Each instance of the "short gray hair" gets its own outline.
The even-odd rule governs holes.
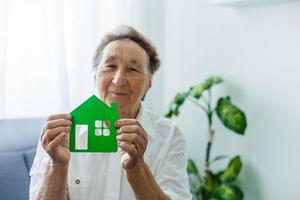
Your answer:
[[[101,61],[104,48],[111,42],[118,40],[128,40],[132,41],[136,43],[145,50],[149,58],[149,62],[148,67],[151,74],[152,75],[159,69],[160,65],[160,60],[157,51],[155,47],[149,39],[144,36],[139,32],[132,27],[122,25],[117,27],[110,32],[105,35],[98,46],[95,52],[93,59],[93,70],[96,70],[99,65]]]

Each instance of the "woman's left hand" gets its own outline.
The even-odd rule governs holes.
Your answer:
[[[115,125],[117,129],[117,140],[118,146],[122,149],[121,154],[122,155],[121,160],[123,168],[128,172],[139,170],[143,167],[144,161],[143,155],[146,150],[147,146],[148,139],[147,138],[147,134],[139,122],[135,119],[118,119],[120,120],[116,121]]]

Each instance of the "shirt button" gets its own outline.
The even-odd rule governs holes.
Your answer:
[[[78,179],[76,179],[75,182],[76,184],[80,184],[80,180]]]

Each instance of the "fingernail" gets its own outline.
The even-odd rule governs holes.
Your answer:
[[[115,126],[117,126],[117,127],[121,126],[121,122],[117,121],[116,123],[115,121]]]
[[[119,129],[117,129],[117,134],[121,134],[121,130]]]
[[[120,139],[120,135],[117,135],[116,139],[117,138],[118,141]]]

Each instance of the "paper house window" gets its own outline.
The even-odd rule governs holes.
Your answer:
[[[109,136],[110,134],[109,125],[110,127],[109,121],[96,120],[95,123],[95,135],[98,136]]]

